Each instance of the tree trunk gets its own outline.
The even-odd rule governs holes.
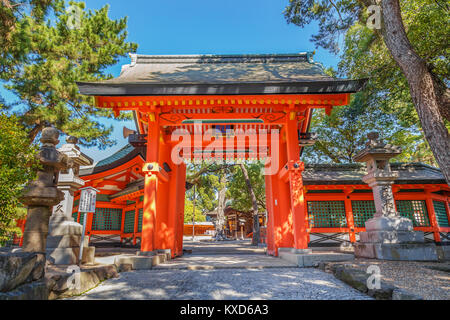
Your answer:
[[[409,85],[411,96],[420,120],[425,136],[447,182],[450,186],[450,140],[449,133],[444,123],[444,118],[450,113],[447,94],[447,89],[444,89],[429,69],[426,63],[413,49],[405,31],[401,15],[400,5],[398,0],[382,0],[381,4],[382,6],[383,26],[382,31],[384,41],[394,59],[404,73]]]
[[[221,173],[220,182],[220,183],[222,187],[218,192],[218,204],[217,211],[216,226],[215,224],[216,230],[216,240],[224,240],[225,238],[224,232],[225,218],[224,212],[226,200],[226,177],[225,173]]]
[[[37,135],[41,132],[44,127],[40,122],[36,124],[35,125],[30,131],[28,134],[29,139],[31,144],[33,143]]]
[[[193,202],[193,213],[192,222],[193,226],[192,227],[192,241],[196,240],[195,239],[195,217],[196,199],[196,185],[194,185],[193,188],[194,197]]]
[[[253,209],[253,228],[252,245],[256,246],[259,244],[260,240],[260,228],[259,223],[258,206],[256,197],[252,186],[249,178],[247,170],[244,165],[241,162],[240,167],[241,168],[247,187],[248,191],[252,201]]]

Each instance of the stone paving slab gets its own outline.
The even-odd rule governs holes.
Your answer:
[[[281,259],[261,254],[250,254],[246,255],[242,254],[208,255],[187,255],[171,260],[165,262],[154,267],[154,269],[187,269],[191,270],[206,269],[258,268],[289,268],[296,267],[296,265]]]
[[[264,300],[370,300],[371,298],[345,284],[330,274],[317,269],[281,268],[269,268],[267,269],[231,269],[226,271],[220,270],[184,270],[156,269],[141,271],[125,272],[121,273],[119,278],[107,280],[97,287],[81,296],[74,298],[76,300],[97,300],[101,299],[126,300],[243,300],[259,299]]]

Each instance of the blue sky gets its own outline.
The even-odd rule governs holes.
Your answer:
[[[115,19],[128,16],[128,40],[137,43],[139,54],[238,54],[261,53],[292,53],[308,51],[316,51],[314,60],[322,63],[325,67],[336,66],[338,58],[323,49],[317,49],[310,40],[311,35],[317,31],[317,25],[312,25],[302,29],[294,25],[288,25],[283,15],[283,11],[289,0],[135,0],[86,0],[86,7],[92,9],[98,9],[109,3],[110,7],[110,18]],[[100,160],[124,146],[127,142],[122,137],[122,126],[134,127],[133,121],[128,123],[105,120],[105,124],[114,124],[113,138],[118,141],[115,146],[102,151],[95,148],[82,148],[84,152],[96,161]],[[120,72],[121,65],[129,63],[129,57],[123,58],[116,66],[111,67],[108,71],[117,76]],[[7,100],[12,97],[7,95]]]

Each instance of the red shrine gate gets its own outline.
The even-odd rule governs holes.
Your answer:
[[[186,166],[182,160],[197,161],[208,159],[223,161],[241,159],[253,159],[264,160],[266,164],[266,198],[268,214],[267,235],[268,254],[278,255],[278,248],[285,247],[304,249],[308,247],[307,222],[302,174],[305,165],[299,160],[303,146],[308,144],[308,132],[313,109],[324,108],[329,115],[333,106],[340,106],[349,104],[350,94],[362,88],[362,81],[336,80],[325,75],[321,67],[311,61],[309,54],[290,55],[210,56],[133,56],[133,64],[124,67],[120,76],[116,79],[95,83],[78,83],[81,93],[94,96],[98,107],[112,109],[117,116],[122,111],[133,111],[139,132],[131,137],[146,147],[146,162],[142,169],[145,174],[141,251],[146,252],[161,249],[170,249],[173,256],[182,255]]]

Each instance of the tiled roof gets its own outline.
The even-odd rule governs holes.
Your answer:
[[[128,144],[110,156],[100,161],[94,166],[83,168],[80,169],[80,176],[84,176],[89,175],[100,172],[106,171],[118,166],[131,160],[139,155],[144,158],[144,154],[142,149],[136,148],[129,144]]]
[[[98,162],[97,166],[103,166],[114,162],[122,158],[129,153],[134,150],[134,147],[132,145],[128,144],[110,156]]]
[[[361,179],[366,173],[366,168],[364,164],[360,163],[354,163],[350,164],[306,164],[303,174],[304,185],[329,184],[365,184]],[[392,171],[399,171],[399,178],[394,182],[400,184],[412,184],[417,183],[422,184],[444,184],[446,183],[440,169],[421,163],[391,163]]]
[[[365,81],[356,80],[336,79],[326,75],[322,66],[312,61],[312,53],[299,53],[295,54],[212,55],[131,55],[132,60],[131,64],[124,65],[120,76],[114,79],[92,83],[82,82],[78,83],[81,93],[88,95],[135,95],[218,94],[257,94],[322,93],[355,92],[359,90]]]
[[[110,83],[120,83],[134,81],[139,81],[157,83],[213,83],[236,82],[266,82],[312,80],[334,80],[333,78],[325,74],[322,65],[313,62],[308,53],[291,54],[241,55],[170,55],[166,56],[136,55],[132,64],[123,66],[121,75],[117,78],[104,81]]]

